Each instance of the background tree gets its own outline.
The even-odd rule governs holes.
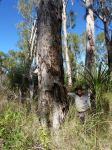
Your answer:
[[[66,11],[67,5],[69,0],[62,0],[63,6],[62,21],[63,19],[62,24],[63,38],[63,46],[65,59],[66,63],[65,61],[66,67],[67,81],[68,87],[71,88],[72,86],[72,72],[70,63],[69,52],[67,42],[67,15]],[[69,25],[71,21],[72,20],[69,20]]]
[[[85,66],[92,72],[94,70],[95,56],[95,45],[94,41],[95,43],[94,38],[94,16],[92,7],[93,5],[93,0],[85,0],[86,12],[86,55]]]
[[[72,91],[74,89],[76,81],[77,68],[79,53],[80,53],[79,44],[79,38],[78,34],[74,33],[69,33],[67,38],[68,48],[68,52],[70,60],[71,73],[72,77],[72,84],[73,82],[72,87]]]
[[[37,0],[27,0],[29,1],[23,0],[19,0],[18,3],[18,9],[23,17],[23,21],[18,24],[19,36],[20,34],[19,38],[18,45],[21,50],[24,51],[25,57],[25,63],[28,64],[29,64],[29,77],[30,83],[29,81],[30,97],[31,101],[34,95],[34,91],[38,91],[34,89],[35,85],[38,85],[37,78],[37,77],[36,73],[34,78],[34,71],[35,67],[34,66],[35,53],[32,49],[35,47],[32,47],[32,43],[35,41],[30,41],[32,32],[32,27],[35,19],[36,21],[37,17],[37,8],[36,10],[38,3],[37,5]],[[34,79],[35,77],[36,79],[36,80]]]
[[[93,5],[94,9],[94,12],[95,14],[98,18],[99,19],[103,22],[104,28],[105,40],[107,49],[108,57],[108,63],[109,71],[112,72],[112,39],[111,35],[112,31],[111,29],[112,17],[112,1],[110,0],[98,0],[94,1],[94,7]]]

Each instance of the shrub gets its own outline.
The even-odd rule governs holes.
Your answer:
[[[35,113],[30,113],[28,114],[26,106],[20,105],[19,105],[15,102],[11,102],[5,104],[0,111],[0,141],[2,141],[1,144],[2,150],[35,150],[48,149],[48,138],[46,133],[47,133],[44,129],[40,129],[40,125],[39,124],[38,119]]]

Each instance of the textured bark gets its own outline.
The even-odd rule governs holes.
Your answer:
[[[108,57],[108,62],[109,70],[112,74],[112,41],[109,41],[107,45]]]
[[[65,0],[62,0],[63,4],[63,12],[62,16],[63,24],[62,22],[63,36],[63,44],[65,56],[66,66],[66,70],[67,76],[68,80],[67,78],[68,86],[68,87],[72,87],[72,76],[71,67],[70,63],[69,52],[67,44],[67,33],[66,24],[67,20],[66,15],[66,4]]]
[[[62,16],[62,4],[60,0],[41,0],[38,11],[37,35],[37,52],[38,60],[38,77],[39,95],[38,112],[40,117],[40,121],[43,127],[44,126],[48,126],[50,125],[54,127],[52,128],[59,128],[59,127],[63,120],[67,102],[66,99],[66,94],[64,86],[64,79],[63,62],[62,57],[61,36]]]
[[[87,42],[86,47],[86,60],[85,64],[88,69],[89,70],[91,71],[89,72],[93,71],[94,67],[95,59],[95,51],[94,36],[94,17],[92,7],[93,1],[91,0],[86,0],[86,14],[87,12],[86,17],[86,38]]]
[[[109,37],[108,24],[106,20],[104,23],[104,28],[105,38],[107,50],[108,56],[108,65],[110,73],[112,73],[112,39]]]

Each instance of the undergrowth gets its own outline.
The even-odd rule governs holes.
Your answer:
[[[90,113],[87,118],[84,124],[81,124],[77,117],[75,107],[73,104],[71,105],[68,113],[65,119],[64,123],[59,130],[54,133],[54,131],[53,130],[53,134],[49,135],[47,129],[43,129],[39,124],[38,117],[35,111],[34,110],[30,112],[26,110],[28,110],[27,105],[18,104],[16,101],[9,102],[1,100],[0,101],[0,150],[111,150],[112,148],[112,141],[111,143],[112,135],[112,110],[109,111],[111,112],[105,113],[103,110],[94,114]],[[105,97],[111,101],[112,103],[112,94],[107,94],[103,97]],[[111,105],[110,108],[111,110]]]
[[[3,104],[0,110],[0,149],[3,150],[39,150],[48,149],[48,136],[46,130],[41,128],[38,121],[37,115],[33,112],[28,113],[27,109],[28,109],[26,105],[21,105],[16,102],[5,102],[7,103]]]
[[[99,112],[95,114],[89,114],[84,124],[82,125],[78,119],[76,114],[75,107],[73,104],[71,107],[70,105],[70,110],[67,116],[64,124],[60,130],[58,134],[58,135],[60,139],[60,143],[56,144],[55,145],[54,149],[56,150],[58,146],[58,149],[61,150],[111,150],[112,148],[112,141],[111,143],[112,135],[112,114],[110,113],[108,113],[108,115],[103,112]]]

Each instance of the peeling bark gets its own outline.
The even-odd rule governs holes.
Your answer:
[[[54,128],[59,128],[59,127],[63,120],[64,113],[66,109],[67,102],[65,89],[64,86],[64,79],[63,62],[62,55],[61,36],[62,16],[62,4],[60,0],[41,0],[38,11],[37,35],[37,52],[38,62],[38,77],[39,95],[38,112],[40,117],[40,121],[43,127],[44,126],[51,126]]]
[[[87,42],[86,47],[86,60],[85,64],[88,69],[91,73],[94,69],[95,57],[95,49],[94,34],[94,17],[92,7],[93,1],[91,0],[86,0],[86,14],[87,12],[86,17],[86,38]]]

